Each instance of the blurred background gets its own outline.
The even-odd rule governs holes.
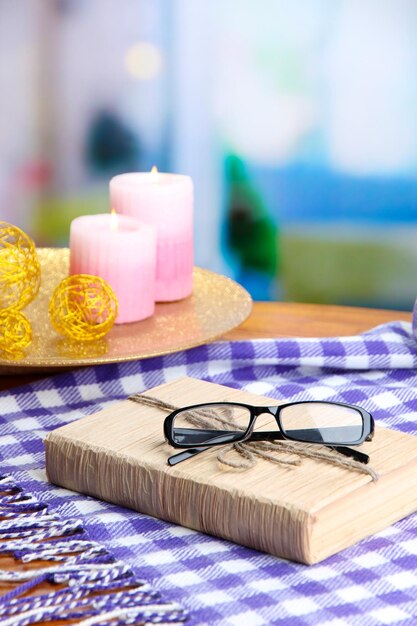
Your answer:
[[[155,164],[159,170],[192,175],[195,187],[196,264],[231,276],[244,285],[256,300],[284,300],[411,309],[417,294],[417,6],[416,0],[125,0],[0,0],[0,218],[23,227],[40,246],[67,246],[70,221],[77,215],[109,211],[108,180],[120,172],[148,170]]]

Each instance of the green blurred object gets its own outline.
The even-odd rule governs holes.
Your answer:
[[[281,247],[282,253],[281,278],[284,299],[292,301],[331,304],[354,305],[408,310],[412,308],[417,292],[417,249],[415,245],[416,229],[410,228],[400,228],[390,225],[385,228],[371,227],[357,227],[323,224],[322,226],[312,225],[285,230],[281,234]]]
[[[37,210],[37,217],[34,222],[33,229],[36,244],[43,247],[50,246],[67,246],[69,241],[69,233],[71,221],[77,216],[89,214],[106,213],[110,212],[108,194],[108,190],[107,186],[93,190],[83,195],[64,197],[53,197],[41,200]]]
[[[226,221],[226,240],[229,247],[236,257],[242,270],[257,270],[269,276],[276,276],[278,269],[278,230],[276,225],[269,215],[260,195],[254,188],[248,177],[243,161],[235,155],[229,155],[226,160],[226,168],[229,191]]]

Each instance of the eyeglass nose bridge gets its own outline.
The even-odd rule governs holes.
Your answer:
[[[275,406],[251,406],[251,422],[249,427],[249,431],[252,432],[255,426],[257,418],[261,415],[270,415],[276,418],[280,406],[273,405]]]
[[[257,417],[262,414],[269,414],[275,417],[280,407],[276,405],[272,406],[253,406],[252,408],[252,412],[253,416]]]
[[[246,432],[244,436],[241,441],[245,441],[249,439],[253,435],[257,420],[260,415],[270,415],[277,419],[277,414],[280,406],[275,405],[273,406],[251,406],[251,416],[250,423]],[[277,424],[279,431],[281,427]]]
[[[276,418],[280,407],[276,405],[272,405],[274,406],[260,406],[252,407],[252,414],[255,419],[259,416],[263,414],[271,415],[275,418]]]

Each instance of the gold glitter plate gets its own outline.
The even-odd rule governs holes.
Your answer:
[[[194,268],[194,286],[192,295],[181,301],[157,304],[155,314],[150,318],[139,322],[114,326],[105,338],[91,345],[74,344],[58,335],[50,324],[48,309],[51,294],[60,281],[68,275],[69,249],[40,248],[38,252],[42,270],[42,282],[38,298],[23,310],[31,322],[33,331],[33,343],[26,349],[24,357],[18,360],[0,358],[0,375],[51,371],[78,366],[127,361],[161,355],[186,349],[212,341],[239,325],[249,316],[252,306],[251,298],[244,288],[229,278],[201,268]]]

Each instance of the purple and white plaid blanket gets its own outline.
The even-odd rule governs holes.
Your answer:
[[[287,626],[342,625],[368,626],[383,624],[417,624],[417,514],[410,517],[315,566],[296,564],[49,485],[45,479],[43,438],[47,432],[84,415],[96,412],[127,396],[186,375],[285,400],[326,400],[359,404],[372,413],[377,422],[417,436],[417,344],[409,324],[398,322],[382,326],[356,337],[316,339],[286,339],[233,342],[218,342],[175,354],[141,361],[93,367],[64,374],[0,395],[0,436],[1,472],[13,475],[17,482],[46,502],[63,517],[82,517],[91,539],[99,542],[117,558],[131,566],[139,577],[151,583],[166,601],[178,602],[190,612],[189,624],[248,626],[279,624]]]

